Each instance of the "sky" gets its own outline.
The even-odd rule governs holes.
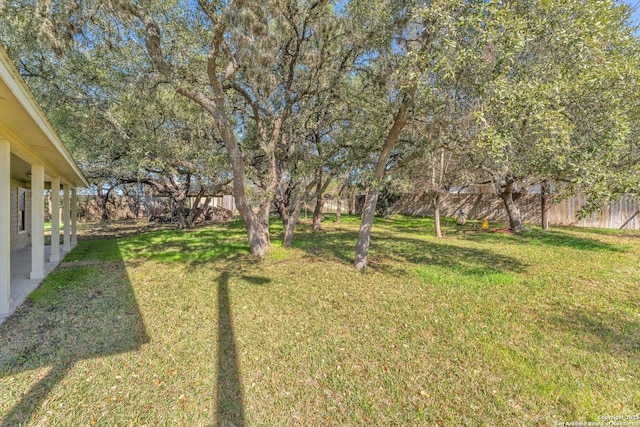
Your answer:
[[[629,5],[633,8],[635,8],[635,10],[633,13],[632,19],[636,25],[640,25],[640,0],[624,0],[624,4],[625,3]]]

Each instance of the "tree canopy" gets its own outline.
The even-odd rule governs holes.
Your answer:
[[[591,210],[602,201],[638,191],[640,156],[638,144],[639,43],[629,22],[629,7],[612,0],[521,1],[389,0],[267,0],[263,2],[184,0],[138,2],[127,0],[69,2],[61,0],[6,0],[0,5],[1,37],[67,142],[97,187],[135,181],[162,188],[179,202],[189,187],[231,185],[253,255],[262,257],[270,244],[269,224],[272,207],[277,209],[285,225],[285,245],[290,245],[301,204],[312,199],[320,201],[332,184],[341,189],[356,176],[366,193],[355,265],[365,269],[374,213],[380,191],[389,181],[400,178],[421,182],[436,195],[463,181],[491,181],[504,202],[514,230],[522,229],[516,201],[532,184],[551,181],[562,194],[588,194]]]

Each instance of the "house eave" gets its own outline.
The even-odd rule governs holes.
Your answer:
[[[48,174],[60,177],[62,181],[75,187],[89,187],[88,183],[82,172],[63,143],[60,137],[49,120],[8,54],[5,48],[0,43],[0,110],[5,119],[0,127],[0,137],[7,140],[11,143],[11,152],[31,163],[39,163],[45,166]]]

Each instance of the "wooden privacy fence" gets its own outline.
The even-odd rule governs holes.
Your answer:
[[[582,227],[593,227],[619,229],[640,230],[640,200],[624,197],[607,205],[599,212],[588,218],[579,220],[577,216],[580,209],[586,202],[586,197],[575,197],[552,203],[548,212],[550,225],[570,225]],[[441,215],[445,217],[455,217],[458,211],[463,210],[469,219],[496,221],[508,221],[508,217],[503,203],[499,196],[492,194],[459,194],[451,193],[444,196],[441,206]],[[419,195],[406,195],[395,205],[393,211],[397,213],[424,216],[433,216],[432,198],[427,194]],[[541,203],[539,194],[528,194],[517,201],[522,215],[523,222],[538,225],[541,221]]]

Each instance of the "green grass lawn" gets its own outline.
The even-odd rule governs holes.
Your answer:
[[[340,225],[325,220],[323,233],[311,233],[309,223],[300,223],[293,249],[280,248],[281,228],[273,224],[273,247],[264,261],[256,263],[250,256],[241,223],[203,227],[193,231],[155,231],[119,238],[81,241],[65,261],[76,261],[52,273],[26,306],[0,327],[0,417],[5,425],[227,425],[470,425],[551,426],[556,422],[601,421],[603,416],[630,416],[640,412],[640,235],[564,228],[546,232],[533,229],[522,236],[474,231],[446,222],[444,239],[434,239],[432,220],[406,217],[375,220],[368,271],[362,273],[351,267],[359,220],[347,216]]]

